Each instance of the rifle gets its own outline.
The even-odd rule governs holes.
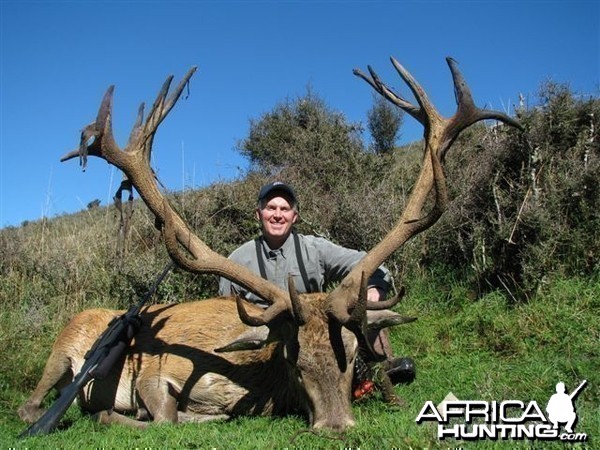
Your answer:
[[[60,420],[84,386],[93,379],[102,380],[108,373],[110,369],[130,344],[133,337],[139,329],[141,324],[140,313],[142,307],[152,296],[164,278],[174,266],[172,260],[163,270],[149,291],[144,294],[138,304],[131,305],[126,313],[113,319],[109,324],[107,329],[102,333],[85,356],[85,361],[80,372],[75,376],[72,382],[61,390],[58,398],[46,412],[33,424],[19,435],[20,438],[50,433],[57,425]]]

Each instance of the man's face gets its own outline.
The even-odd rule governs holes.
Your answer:
[[[289,200],[278,193],[267,199],[267,201],[262,209],[257,209],[257,217],[262,225],[264,235],[268,242],[282,245],[291,232],[293,224],[296,223],[298,215],[296,210],[292,207]]]

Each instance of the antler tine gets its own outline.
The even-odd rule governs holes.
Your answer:
[[[165,100],[173,78],[172,74],[164,82],[153,104],[150,112],[143,127],[140,131],[139,138],[142,139],[143,144],[139,147],[142,152],[146,154],[146,158],[149,162],[151,149],[153,144],[154,136],[160,124],[166,115],[162,113],[164,108]]]
[[[453,80],[454,87],[455,99],[459,109],[466,106],[474,108],[475,107],[471,92],[463,77],[462,73],[459,69],[457,61],[450,57],[446,57],[446,61],[450,69]]]
[[[145,103],[143,101],[138,108],[138,114],[129,137],[127,147],[131,147],[134,142],[138,139],[141,132],[143,121],[145,107]]]
[[[165,81],[160,89],[148,115],[145,127],[146,128],[146,132],[153,131],[158,127],[160,118],[163,118],[161,113],[171,84],[174,77],[173,75],[169,75]]]
[[[425,126],[426,134],[429,128],[428,126],[434,119],[438,120],[440,116],[434,106],[433,106],[424,90],[418,82],[414,78],[395,58],[391,57],[390,59],[397,72],[409,87],[421,108],[419,117],[414,117]]]
[[[172,74],[168,77],[163,84],[157,96],[149,113],[140,136],[143,141],[143,145],[139,146],[140,150],[146,154],[146,158],[150,161],[150,154],[153,142],[154,136],[159,126],[179,99],[183,90],[197,69],[194,65],[186,74],[172,93],[167,99],[167,97],[173,78]]]
[[[475,104],[470,90],[458,66],[457,61],[447,56],[446,60],[451,72],[453,80],[457,110],[446,127],[447,143],[443,146],[442,151],[447,150],[459,133],[471,125],[482,120],[494,119],[523,130],[523,126],[516,120],[504,113],[497,111],[478,108]]]
[[[238,295],[236,295],[236,303],[239,317],[242,322],[248,326],[257,327],[265,325],[269,325],[272,321],[284,313],[289,311],[286,305],[280,302],[273,305],[268,308],[259,316],[253,316],[248,313],[244,305],[244,300]]]
[[[373,89],[389,101],[405,111],[417,120],[422,123],[425,118],[420,108],[413,105],[382,82],[376,72],[372,68],[371,66],[367,66],[368,70],[371,75],[371,79],[359,69],[354,69],[353,73],[365,81],[373,87]]]
[[[395,306],[404,297],[405,293],[405,288],[402,286],[396,295],[391,298],[387,300],[374,302],[370,301],[367,302],[367,310],[378,310],[389,309]]]
[[[84,172],[86,168],[88,155],[99,157],[118,167],[123,162],[120,156],[120,150],[114,140],[112,133],[111,114],[112,116],[112,101],[114,90],[114,85],[111,85],[107,90],[104,96],[99,109],[96,120],[84,128],[81,133],[80,144],[78,148],[62,156],[59,161],[63,162],[69,160],[75,157],[80,157],[80,163]],[[92,142],[89,141],[93,138]]]
[[[174,106],[178,100],[182,93],[184,89],[189,83],[191,78],[196,71],[198,66],[194,66],[190,68],[168,99],[163,109],[163,118],[167,115]]]
[[[104,95],[95,121],[83,128],[81,132],[80,143],[78,148],[64,155],[59,161],[63,162],[76,157],[80,157],[80,164],[84,172],[87,165],[87,156],[90,155],[106,159],[103,154],[103,150],[101,145],[101,141],[105,142],[109,145],[116,145],[114,141],[110,119],[112,107],[112,101],[114,90],[114,85],[111,85]],[[89,142],[93,137],[93,142]]]
[[[99,132],[103,132],[105,128],[107,121],[111,122],[110,121],[110,117],[112,114],[112,108],[115,85],[111,85],[107,90],[104,96],[99,109],[96,120],[96,127]]]
[[[184,89],[197,69],[194,65],[186,74],[172,93],[167,99],[168,92],[173,79],[173,75],[167,78],[157,96],[147,120],[144,132],[148,134],[153,134],[164,119],[176,103]]]
[[[288,289],[291,302],[292,309],[293,315],[295,322],[299,325],[304,325],[307,320],[306,307],[304,307],[301,300],[297,290],[295,286],[295,282],[291,273],[288,277]]]

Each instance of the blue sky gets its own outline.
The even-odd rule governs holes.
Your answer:
[[[151,104],[165,78],[172,73],[178,81],[193,64],[200,68],[192,79],[190,97],[180,101],[159,129],[153,152],[154,165],[163,184],[172,190],[202,186],[240,176],[248,164],[235,150],[237,142],[247,136],[249,120],[258,118],[286,99],[305,95],[308,86],[350,121],[363,121],[373,101],[370,87],[352,74],[352,68],[372,65],[389,85],[409,95],[388,59],[393,55],[415,76],[444,115],[454,114],[453,86],[444,58],[449,55],[457,59],[478,105],[512,112],[520,93],[532,104],[541,84],[548,79],[568,83],[576,93],[599,96],[600,1],[563,0],[559,1],[278,1],[54,1],[0,0],[1,25],[0,194],[0,227],[81,210],[95,198],[108,205],[120,181],[120,175],[101,160],[93,158],[84,174],[75,160],[60,164],[59,157],[77,146],[81,127],[94,120],[105,89],[115,83],[114,126],[118,143],[124,145],[141,101]],[[403,142],[421,138],[421,126],[406,116]]]

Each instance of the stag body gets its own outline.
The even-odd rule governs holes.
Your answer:
[[[350,395],[352,376],[357,344],[355,336],[346,329],[339,335],[329,333],[329,318],[322,308],[326,294],[311,294],[301,298],[308,311],[306,324],[299,326],[287,320],[278,325],[277,330],[271,332],[265,327],[248,327],[239,320],[236,303],[232,298],[222,298],[171,305],[156,305],[146,308],[141,315],[142,325],[124,359],[114,367],[105,379],[91,381],[82,392],[79,399],[80,406],[88,412],[97,413],[104,422],[114,421],[144,427],[148,422],[126,418],[119,413],[135,414],[139,418],[150,418],[158,422],[200,421],[246,415],[283,415],[291,413],[304,414],[315,428],[343,429],[354,424]],[[120,315],[122,311],[92,309],[76,315],[58,337],[37,388],[18,413],[24,421],[33,422],[43,413],[40,404],[50,389],[65,386],[81,368],[85,354],[113,317]],[[260,348],[253,350],[242,350],[259,342]],[[258,313],[262,308],[250,306],[249,310]],[[397,314],[389,311],[385,315],[393,319]],[[384,311],[376,311],[380,319]]]

